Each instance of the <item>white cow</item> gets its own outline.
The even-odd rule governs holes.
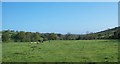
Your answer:
[[[31,44],[35,42],[30,42]]]
[[[38,42],[33,42],[36,44]]]
[[[32,44],[33,43],[38,44],[40,42],[29,42]]]

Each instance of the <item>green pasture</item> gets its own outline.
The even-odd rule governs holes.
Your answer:
[[[47,40],[46,42],[39,44],[33,44],[35,43],[30,44],[30,42],[6,42],[2,43],[2,61],[5,62],[117,62],[118,60],[118,41],[116,40],[55,40],[48,42]]]

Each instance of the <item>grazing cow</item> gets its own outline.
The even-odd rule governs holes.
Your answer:
[[[30,42],[31,44],[35,42]]]
[[[36,42],[29,42],[31,43],[40,44],[38,43],[43,43],[44,41],[42,37],[41,39]]]
[[[29,42],[32,44],[33,43],[38,44],[38,42]]]
[[[38,42],[33,42],[36,44]]]

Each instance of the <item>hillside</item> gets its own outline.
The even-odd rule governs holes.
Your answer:
[[[72,33],[62,34],[50,33],[46,33],[32,32],[18,31],[10,30],[6,30],[2,31],[2,41],[9,41],[22,42],[37,41],[41,39],[45,41],[48,40],[87,40],[102,39],[119,39],[120,37],[120,27],[116,27],[111,29],[110,29],[94,33],[90,33],[86,34],[82,35],[84,34],[70,34]]]
[[[94,36],[98,38],[98,39],[102,39],[101,38],[103,39],[106,38],[110,39],[108,38],[113,39],[120,38],[120,27],[114,27],[116,28],[109,29],[95,33],[91,33],[87,35],[92,36]]]

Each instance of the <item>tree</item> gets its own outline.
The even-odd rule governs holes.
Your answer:
[[[10,37],[9,32],[3,32],[2,35],[2,41],[5,42],[9,42],[10,41]]]
[[[37,32],[33,34],[33,41],[37,41],[40,40],[41,36],[40,38],[40,33]]]
[[[118,31],[114,32],[114,38],[116,39],[120,39],[120,30],[116,30]]]
[[[80,34],[76,40],[80,40],[81,38]]]
[[[61,40],[62,34],[57,34],[57,39],[60,40]]]
[[[11,34],[11,40],[14,41],[15,41],[16,32],[15,34],[15,32]]]
[[[15,39],[18,43],[18,41],[22,42],[25,42],[25,37],[26,39],[25,34],[25,32],[24,31],[20,31],[16,36]]]
[[[25,41],[27,42],[31,42],[32,34],[31,32],[26,32],[25,35]]]
[[[71,34],[68,32],[65,36],[66,41],[67,40],[68,40],[72,39],[70,37]]]
[[[57,39],[57,35],[55,33],[51,33],[50,35],[49,33],[49,40],[56,40]]]

